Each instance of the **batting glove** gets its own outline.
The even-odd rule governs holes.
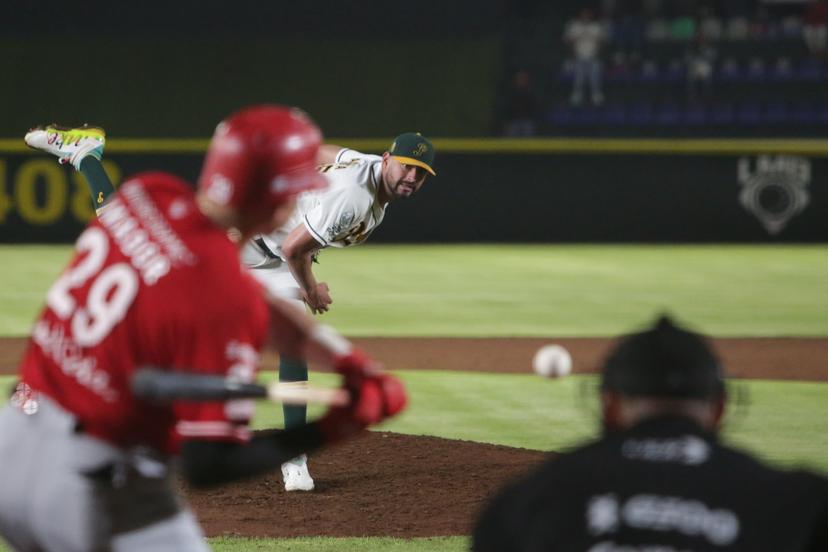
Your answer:
[[[374,376],[350,375],[345,377],[344,387],[348,390],[352,399],[348,406],[331,408],[319,421],[319,427],[327,442],[331,443],[348,438],[367,428],[401,412],[407,404],[407,396],[405,388],[400,380],[389,374],[379,374]]]

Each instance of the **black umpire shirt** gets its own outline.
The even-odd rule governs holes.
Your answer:
[[[686,418],[662,417],[645,421],[628,431],[609,433],[597,441],[553,459],[498,494],[479,518],[474,532],[472,549],[477,552],[499,551],[658,552],[725,551],[774,552],[815,551],[828,552],[828,479],[806,472],[786,472],[768,468],[746,454],[727,448]]]

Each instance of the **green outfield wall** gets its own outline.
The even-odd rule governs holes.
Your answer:
[[[430,180],[415,199],[390,206],[388,216],[371,241],[392,243],[435,242],[828,242],[828,140],[494,140],[436,139],[438,177]],[[16,139],[0,140],[0,242],[71,242],[94,213],[82,177],[70,168],[58,165],[53,158],[33,154]],[[192,181],[197,177],[207,140],[145,140],[115,139],[108,144],[105,166],[114,180],[148,169],[169,171]],[[369,152],[383,152],[387,140],[331,139],[337,143]]]

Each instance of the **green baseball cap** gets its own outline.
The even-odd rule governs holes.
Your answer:
[[[435,155],[434,148],[430,141],[424,137],[419,133],[403,133],[395,138],[389,150],[390,155],[401,163],[418,166],[423,168],[428,171],[431,175],[436,176],[436,174],[432,167]]]

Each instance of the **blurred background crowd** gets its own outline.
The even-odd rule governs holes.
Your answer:
[[[504,76],[498,100],[497,133],[506,136],[588,134],[628,136],[638,134],[724,135],[809,136],[824,134],[828,124],[828,100],[824,93],[828,78],[828,0],[598,0],[593,3],[569,1],[551,3],[527,0],[514,4],[504,35]]]
[[[41,0],[37,3],[17,2],[0,27],[0,71],[18,83],[0,90],[0,136],[15,136],[34,122],[59,120],[96,122],[123,136],[209,136],[215,121],[242,104],[277,101],[305,107],[330,136],[393,136],[403,128],[417,128],[433,136],[725,136],[804,137],[825,135],[828,128],[828,46],[828,0],[423,0],[415,4],[362,0],[358,7],[330,0],[295,2],[152,0],[129,4],[89,0],[67,11],[60,0]]]

